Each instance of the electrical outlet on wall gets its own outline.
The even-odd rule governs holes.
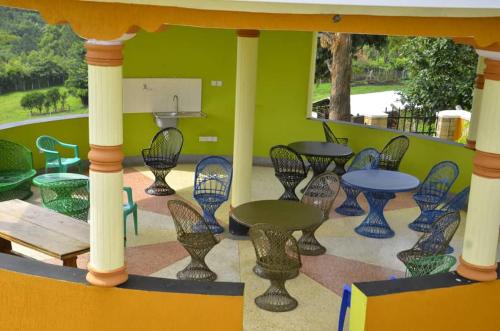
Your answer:
[[[202,142],[216,142],[218,141],[218,137],[216,136],[199,136],[199,141]]]
[[[211,82],[211,86],[215,87],[219,87],[223,86],[223,82],[219,80],[212,80]]]

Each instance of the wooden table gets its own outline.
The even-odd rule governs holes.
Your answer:
[[[89,225],[84,222],[20,200],[10,200],[8,201],[0,202],[0,252],[14,254],[11,243],[15,243],[40,252],[58,259],[62,260],[64,266],[76,267],[77,256],[90,251],[89,238]]]

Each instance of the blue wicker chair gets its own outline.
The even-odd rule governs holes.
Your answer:
[[[448,192],[458,176],[459,172],[458,166],[454,162],[448,161],[444,161],[435,165],[431,170],[413,197],[415,201],[421,210],[420,214],[415,221],[409,224],[410,228],[416,231],[423,232],[429,231],[429,227],[435,219],[432,216],[434,211],[446,198]]]
[[[232,178],[232,167],[231,163],[222,157],[215,156],[211,156],[201,160],[196,167],[194,189],[193,196],[203,210],[205,220],[210,229],[214,233],[220,233],[224,232],[224,228],[218,223],[215,217],[215,212],[224,202],[228,200]]]
[[[82,165],[81,160],[79,157],[79,149],[77,145],[73,144],[64,143],[51,136],[44,135],[37,138],[36,145],[39,150],[44,153],[45,157],[45,172],[47,173],[49,169],[55,168],[57,172],[62,173],[68,172],[68,167],[78,167],[78,171],[81,172],[82,170]],[[61,157],[58,148],[64,148],[73,150],[73,157],[67,158]]]
[[[365,212],[358,203],[357,198],[361,192],[360,190],[349,185],[342,181],[341,182],[341,186],[346,194],[346,198],[342,205],[336,208],[336,212],[343,215],[352,216],[358,216],[364,214]],[[347,171],[348,172],[359,170],[372,169],[377,169],[379,162],[379,153],[376,149],[372,148],[367,148],[363,150],[355,157]]]
[[[459,226],[460,220],[460,213],[456,211],[443,214],[432,224],[430,232],[423,234],[412,248],[398,253],[397,256],[400,261],[404,263],[407,268],[407,275],[417,275],[422,276],[427,274],[431,274],[434,270],[441,270],[440,264],[447,265],[450,261],[445,258],[423,259],[426,258],[445,255],[450,242]]]

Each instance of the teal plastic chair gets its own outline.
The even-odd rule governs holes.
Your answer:
[[[55,168],[59,172],[68,172],[68,168],[73,166],[77,166],[80,173],[82,170],[82,166],[81,161],[79,157],[79,149],[77,145],[64,143],[59,141],[53,137],[44,135],[37,138],[36,145],[39,150],[44,153],[45,157],[45,172],[47,173],[49,169]],[[74,157],[66,158],[61,157],[57,147],[73,149],[74,153]]]
[[[123,213],[124,225],[125,239],[126,237],[126,232],[127,234],[126,228],[127,222],[126,224],[127,217],[128,215],[133,214],[134,224],[135,235],[138,235],[138,224],[137,209],[137,205],[133,200],[132,191],[131,187],[123,187],[123,191],[126,192],[127,196],[127,201],[123,206]]]

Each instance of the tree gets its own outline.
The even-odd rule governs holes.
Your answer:
[[[52,107],[55,113],[56,111],[57,113],[57,107],[59,102],[61,98],[61,96],[60,92],[58,88],[50,88],[46,93],[46,97],[45,95],[46,100]]]
[[[328,33],[320,33],[320,43],[322,48],[326,48],[330,50],[331,60],[327,64],[330,72],[331,80],[331,92],[329,109],[330,110],[328,118],[332,118],[337,120],[350,121],[350,89],[352,66],[352,58],[358,50],[364,45],[373,45],[379,47],[385,44],[387,39],[386,36],[358,35],[353,35],[341,33]]]
[[[409,78],[401,93],[402,101],[411,109],[419,109],[425,111],[437,111],[454,108],[459,105],[466,109],[471,109],[473,85],[475,77],[475,70],[477,62],[477,56],[474,50],[469,46],[456,44],[451,40],[442,38],[426,38],[416,37],[407,39],[402,46],[402,55],[407,58],[407,66]]]
[[[45,96],[43,93],[35,91],[36,92],[31,92],[24,95],[20,102],[21,106],[25,109],[29,109],[30,111],[33,109],[37,109],[41,115],[43,109],[45,100]]]
[[[68,78],[65,83],[65,85],[69,90],[72,95],[79,97],[81,101],[84,106],[88,106],[88,75],[86,62],[84,61],[85,55],[85,49],[82,42],[74,45],[70,48],[70,53],[72,53],[70,64],[68,70]]]
[[[69,96],[67,91],[65,90],[63,90],[60,95],[60,98],[61,110],[64,111],[66,110],[66,106],[68,97]]]

